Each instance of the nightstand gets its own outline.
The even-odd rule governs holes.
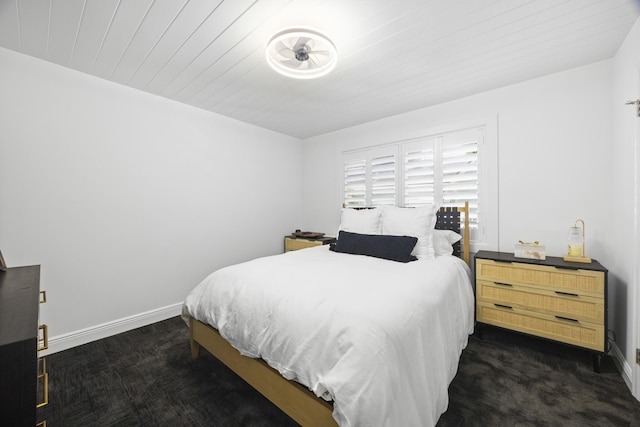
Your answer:
[[[480,251],[475,256],[476,317],[479,328],[483,324],[496,326],[583,348],[593,352],[593,370],[600,373],[600,360],[607,350],[607,269],[595,260],[591,264],[566,262],[561,257],[548,257],[544,260],[517,258],[511,253]]]
[[[284,248],[285,252],[302,249],[310,247],[324,245],[336,242],[336,237],[323,237],[311,239],[312,238],[301,238],[290,235],[284,237]]]

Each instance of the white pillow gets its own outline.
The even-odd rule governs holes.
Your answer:
[[[370,209],[362,209],[342,208],[341,221],[339,230],[363,234],[373,234],[378,235],[381,231],[381,210],[376,208]]]
[[[461,240],[462,236],[452,230],[442,230],[434,229],[433,242],[435,256],[445,255],[449,255],[453,254],[453,244]]]
[[[431,204],[413,208],[402,208],[386,205],[382,206],[382,234],[386,235],[413,236],[418,238],[418,242],[411,254],[415,256],[419,259],[429,259],[434,258],[435,254],[433,246],[433,232],[437,217],[436,214],[438,207]]]

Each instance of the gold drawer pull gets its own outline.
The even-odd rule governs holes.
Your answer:
[[[40,291],[40,298],[39,302],[40,304],[45,303],[47,302],[46,293],[46,291],[42,290],[44,291]]]
[[[36,427],[47,427],[47,423],[46,420],[41,421],[40,423],[36,424]]]
[[[494,306],[498,308],[507,309],[511,310],[514,309],[510,306],[499,304],[494,303]]]
[[[43,400],[42,402],[37,404],[35,408],[40,408],[46,406],[48,403],[48,374],[46,371],[46,363],[44,358],[43,358],[39,360],[43,361],[42,362],[42,372],[37,375],[38,379],[42,378],[43,382]],[[46,421],[45,424],[46,426]]]
[[[492,282],[496,285],[510,287],[514,286],[513,285],[508,283],[496,282]]]
[[[38,340],[40,344],[37,350],[40,351],[44,350],[48,348],[48,328],[46,324],[42,324],[44,325],[40,325],[38,329],[43,331],[42,338],[39,337]]]
[[[555,291],[556,294],[564,296],[577,297],[579,297],[579,295],[574,293],[570,293],[558,291]]]
[[[574,323],[579,323],[579,321],[578,320],[565,317],[559,316],[556,315],[555,317],[560,320],[566,321]]]

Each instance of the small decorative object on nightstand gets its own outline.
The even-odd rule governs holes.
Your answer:
[[[607,269],[595,260],[591,263],[582,265],[565,261],[559,257],[548,257],[544,260],[517,258],[511,253],[479,251],[475,257],[476,320],[480,329],[483,323],[532,335],[590,350],[593,356],[593,370],[600,372],[600,359],[607,351]]]
[[[522,258],[526,258],[544,260],[546,259],[546,251],[545,246],[539,244],[539,242],[537,241],[531,243],[527,242],[520,241],[515,244],[514,251],[515,257]]]
[[[583,220],[579,219],[575,221],[574,227],[570,227],[567,238],[568,248],[568,253],[562,257],[566,261],[572,262],[591,263],[591,259],[585,256],[585,224]],[[582,227],[577,227],[580,222]]]
[[[330,237],[324,236],[324,233],[310,232],[302,232],[297,230],[289,236],[284,236],[284,246],[285,252],[302,249],[310,247],[324,245],[336,242],[336,237]]]

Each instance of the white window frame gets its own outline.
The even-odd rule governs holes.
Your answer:
[[[366,206],[372,206],[372,201],[370,195],[370,171],[371,159],[381,155],[395,153],[396,157],[395,166],[396,180],[395,205],[404,207],[404,153],[406,147],[444,136],[449,133],[465,130],[478,129],[482,131],[482,138],[478,142],[478,194],[478,213],[480,221],[471,241],[470,249],[473,253],[482,249],[497,250],[499,239],[498,221],[499,217],[498,206],[498,135],[497,131],[498,116],[481,118],[472,121],[456,123],[425,129],[420,136],[390,143],[360,148],[341,152],[340,169],[340,199],[344,202],[344,190],[345,186],[344,173],[344,167],[345,161],[359,159],[367,159],[367,189]],[[436,203],[442,203],[441,192],[437,197]]]

